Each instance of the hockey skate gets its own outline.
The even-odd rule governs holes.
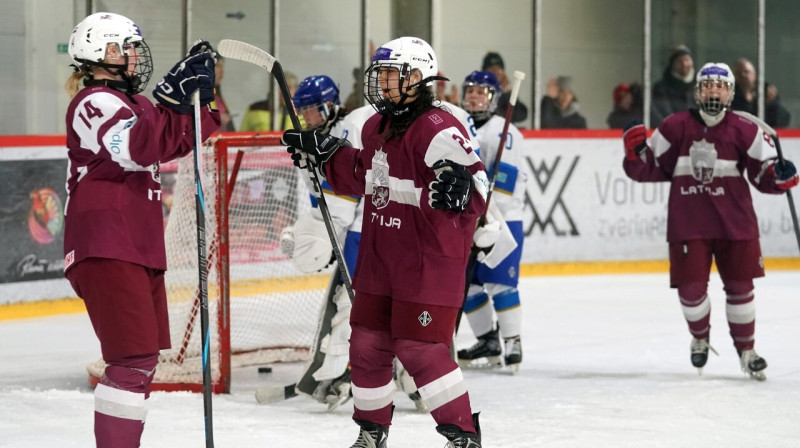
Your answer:
[[[750,378],[760,381],[767,380],[764,371],[767,366],[766,360],[758,355],[752,348],[751,350],[737,351],[740,356],[740,363],[742,371],[750,376]]]
[[[380,425],[370,422],[358,420],[355,420],[360,427],[359,435],[356,441],[350,448],[386,448],[387,446],[388,428],[381,427]]]
[[[344,373],[336,379],[332,380],[321,381],[311,396],[318,401],[327,404],[327,411],[329,412],[340,406],[348,401],[352,398],[352,387],[350,375],[350,367]]]
[[[522,360],[521,340],[519,335],[514,337],[504,338],[505,355],[504,357],[505,365],[510,368],[512,374],[517,374]]]
[[[693,338],[690,347],[691,356],[690,357],[692,365],[698,369],[698,374],[702,376],[702,368],[707,364],[709,350],[718,355],[717,351],[710,345],[708,338],[700,339]]]
[[[477,433],[465,432],[455,425],[449,424],[440,425],[436,427],[437,432],[446,437],[448,441],[444,448],[481,448],[481,432],[478,419],[479,413],[476,413],[472,415],[474,425],[476,429]]]
[[[499,329],[496,328],[476,338],[479,340],[471,347],[467,349],[459,350],[457,354],[459,364],[461,368],[470,369],[489,369],[502,367],[502,362],[501,357],[502,351],[499,338]]]

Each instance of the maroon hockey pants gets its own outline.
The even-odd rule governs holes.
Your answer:
[[[119,260],[96,258],[88,258],[71,267],[67,272],[67,276],[77,294],[83,299],[96,334],[100,342],[103,358],[107,366],[95,392],[95,435],[97,448],[138,448],[144,424],[145,412],[144,402],[148,396],[160,348],[169,348],[170,344],[163,272]]]
[[[438,425],[453,424],[468,432],[476,432],[473,424],[469,395],[464,384],[459,367],[450,357],[450,352],[447,344],[403,339],[393,339],[388,331],[372,330],[353,322],[350,349],[350,356],[354,389],[354,419],[372,422],[387,427],[391,424],[392,406],[391,401],[381,407],[367,410],[359,408],[359,403],[368,403],[371,394],[380,392],[383,388],[392,388],[392,362],[396,355],[414,380],[431,410],[431,414]],[[425,397],[425,390],[441,391],[441,393]],[[360,398],[361,390],[368,391]]]
[[[727,320],[735,348],[739,351],[752,349],[754,345],[755,322],[753,278],[762,277],[764,273],[758,240],[737,241],[723,240],[692,240],[685,242],[670,243],[671,284],[677,289],[690,332],[697,339],[709,338],[710,329],[710,304],[707,292],[710,271],[713,257],[723,283],[726,296]]]

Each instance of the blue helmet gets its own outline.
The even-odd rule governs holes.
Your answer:
[[[298,113],[303,115],[307,129],[319,129],[325,126],[330,118],[335,118],[336,114],[332,114],[329,105],[330,102],[335,107],[340,105],[339,90],[335,83],[330,77],[323,75],[312,75],[302,80],[299,84],[292,99],[293,103],[298,111]],[[315,110],[318,111],[321,117],[313,116]]]
[[[495,110],[500,96],[503,92],[499,82],[493,73],[486,71],[472,71],[465,79],[462,89],[462,108],[468,112],[477,120],[485,120],[491,117]],[[484,101],[478,101],[474,98],[468,98],[467,92],[475,89],[468,89],[473,86],[477,86],[485,88],[486,97]]]

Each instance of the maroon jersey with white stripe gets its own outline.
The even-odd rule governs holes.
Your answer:
[[[471,146],[466,131],[455,117],[441,109],[430,109],[416,119],[401,138],[383,142],[379,129],[382,115],[375,115],[366,122],[362,131],[363,150],[342,147],[325,166],[328,182],[339,195],[364,195],[363,227],[353,285],[356,291],[377,295],[391,296],[394,300],[459,307],[463,301],[466,265],[477,218],[484,210],[487,180],[483,165]],[[474,189],[466,210],[460,213],[433,209],[429,204],[429,185],[436,177],[432,165],[445,158],[469,169],[473,176]]]
[[[715,126],[707,127],[695,109],[670,115],[654,132],[647,142],[647,147],[635,161],[624,159],[623,166],[629,178],[642,182],[671,181],[668,210],[667,241],[677,242],[695,239],[718,239],[739,240],[756,239],[759,235],[757,221],[745,175],[758,190],[765,193],[781,193],[772,176],[766,174],[766,169],[778,155],[770,136],[749,120],[730,112]]]
[[[112,258],[162,270],[166,270],[159,164],[190,153],[194,146],[193,114],[178,114],[160,105],[155,106],[143,95],[127,95],[105,86],[84,87],[71,101],[66,115],[68,159],[67,189],[68,199],[65,208],[65,269],[88,257]],[[219,114],[205,106],[202,110],[202,135],[204,140],[219,127]]]

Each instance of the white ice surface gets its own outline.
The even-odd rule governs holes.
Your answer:
[[[773,272],[756,281],[757,351],[768,360],[767,382],[759,383],[743,376],[725,323],[724,296],[718,276],[713,273],[709,291],[712,301],[712,343],[721,355],[712,355],[701,377],[689,362],[689,335],[674,291],[668,288],[667,274],[524,278],[521,284],[524,317],[523,336],[524,359],[520,373],[465,371],[474,410],[481,411],[484,447],[546,447],[550,448],[655,447],[800,447],[800,272]],[[93,447],[93,394],[87,383],[85,364],[99,357],[99,347],[85,314],[0,322],[0,447]],[[272,374],[259,374],[252,368],[235,373],[232,394],[212,397],[215,447],[348,447],[358,434],[351,417],[351,403],[329,413],[311,399],[298,397],[273,405],[257,405],[253,395],[255,388],[267,384],[287,384],[294,381],[301,365],[276,366]],[[142,447],[205,447],[203,404],[201,394],[153,392]],[[429,414],[416,414],[410,401],[398,392],[394,419],[389,438],[389,447],[440,447],[445,444]],[[474,342],[465,320],[457,343],[461,348]]]

